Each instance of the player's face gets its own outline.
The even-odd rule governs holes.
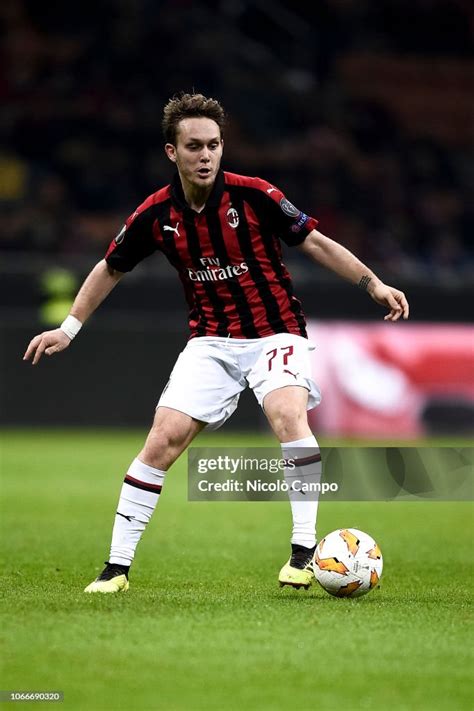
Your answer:
[[[212,187],[219,169],[223,150],[223,142],[218,124],[211,119],[203,117],[183,119],[178,126],[176,145],[166,144],[165,149],[168,156],[177,166],[182,181],[193,187],[202,189]]]

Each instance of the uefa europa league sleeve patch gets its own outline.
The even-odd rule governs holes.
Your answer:
[[[291,231],[295,233],[296,233],[300,232],[303,227],[310,218],[305,213],[301,212],[299,215],[297,222],[291,226]]]
[[[288,217],[296,218],[300,215],[300,211],[288,200],[286,198],[282,198],[279,203],[282,210]]]

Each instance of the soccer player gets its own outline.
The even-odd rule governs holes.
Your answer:
[[[60,327],[33,337],[23,358],[37,364],[44,353],[50,356],[67,348],[85,322],[126,273],[155,251],[162,251],[178,272],[189,304],[190,339],[179,356],[157,406],[154,421],[144,445],[125,474],[114,522],[109,560],[99,577],[85,588],[85,592],[112,593],[129,589],[128,573],[138,543],[159,500],[167,470],[203,428],[217,429],[231,416],[246,385],[251,387],[282,447],[283,458],[302,456],[298,463],[301,476],[314,474],[320,462],[319,446],[308,425],[307,410],[319,404],[320,393],[311,376],[309,349],[302,306],[294,295],[290,276],[282,261],[280,240],[368,292],[372,299],[387,308],[386,321],[408,318],[409,308],[404,293],[385,284],[347,249],[317,231],[317,221],[295,207],[278,188],[259,178],[238,175],[220,170],[225,114],[219,102],[199,94],[183,94],[170,100],[164,109],[163,122],[166,155],[177,168],[173,181],[150,196],[130,215],[101,260],[91,271],[77,294],[70,313]],[[311,562],[315,551],[317,500],[291,500],[293,523],[290,558],[279,573],[280,584],[307,588],[312,580]]]

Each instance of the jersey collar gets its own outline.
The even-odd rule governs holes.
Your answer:
[[[204,211],[210,208],[216,208],[220,205],[224,191],[225,184],[224,171],[219,169],[211,192],[204,208]],[[186,209],[194,212],[186,202],[180,178],[178,172],[176,172],[171,183],[171,195],[173,203],[181,210],[185,210]]]

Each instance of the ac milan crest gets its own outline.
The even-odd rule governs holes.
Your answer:
[[[238,227],[239,223],[239,217],[238,213],[236,209],[231,207],[232,208],[229,208],[226,214],[227,219],[229,226],[235,229]]]

